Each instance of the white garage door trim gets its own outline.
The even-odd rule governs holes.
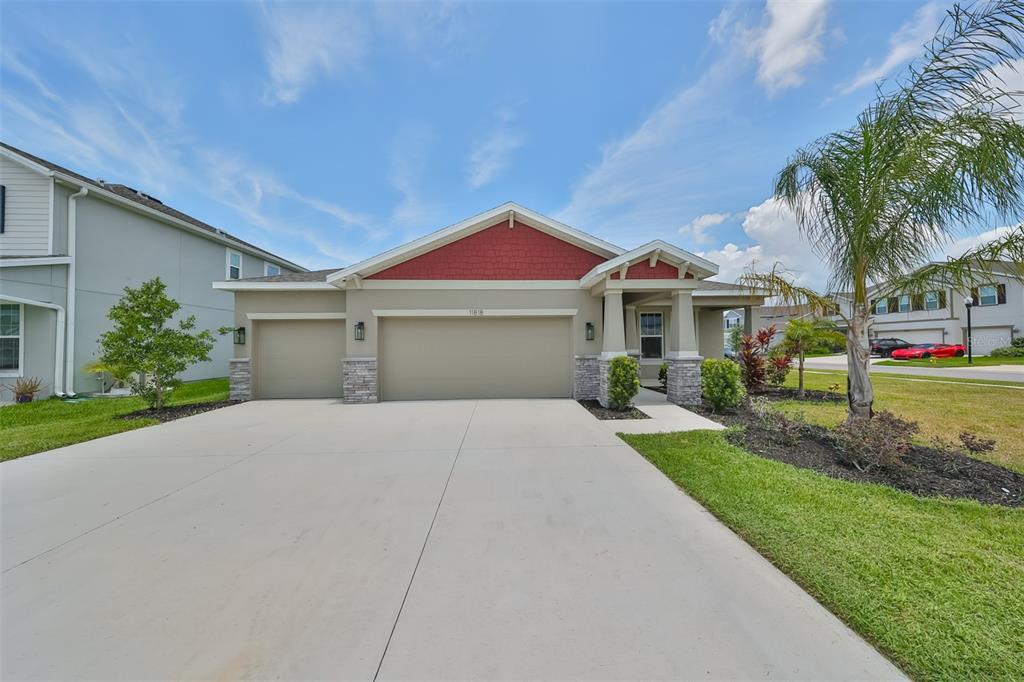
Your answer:
[[[574,317],[579,309],[570,309],[372,309],[372,314],[376,317],[504,317]]]
[[[247,319],[252,320],[338,320],[346,319],[346,313],[326,312],[310,312],[306,313],[247,313]]]

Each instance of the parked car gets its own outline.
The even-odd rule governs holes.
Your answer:
[[[880,338],[872,341],[870,345],[870,353],[873,355],[879,355],[882,357],[889,357],[894,350],[910,348],[914,345],[901,339],[895,338]]]
[[[908,348],[898,349],[891,352],[890,356],[894,359],[904,360],[913,359],[920,359],[952,357],[963,357],[966,353],[966,347],[960,344],[917,344]]]

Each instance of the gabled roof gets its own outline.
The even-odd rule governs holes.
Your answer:
[[[710,261],[661,240],[654,240],[627,252],[621,254],[596,266],[580,279],[580,284],[585,287],[596,283],[603,277],[621,268],[653,257],[681,268],[685,267],[695,278],[701,279],[718,274],[718,266]]]
[[[396,264],[423,254],[492,226],[501,219],[513,219],[606,258],[611,258],[623,253],[622,248],[564,224],[513,202],[508,202],[499,206],[363,261],[333,273],[327,277],[327,281],[339,283],[353,276],[366,277]]]
[[[38,172],[61,180],[67,183],[88,187],[91,192],[117,203],[126,204],[177,226],[187,226],[209,234],[210,238],[246,250],[272,262],[305,272],[305,268],[263,249],[169,206],[157,199],[125,185],[105,182],[88,178],[80,174],[0,141],[0,151],[5,151],[5,156],[34,169]]]

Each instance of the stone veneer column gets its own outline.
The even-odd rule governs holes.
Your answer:
[[[703,359],[698,353],[692,297],[692,290],[677,290],[672,293],[672,315],[669,332],[670,350],[664,358],[668,365],[667,382],[667,400],[678,405],[699,405],[702,397],[700,365]]]
[[[574,399],[579,400],[597,400],[600,394],[599,357],[593,356],[575,356],[574,383]]]
[[[342,360],[343,386],[343,404],[375,403],[379,401],[378,392],[377,358],[346,358]]]
[[[251,385],[251,358],[233,358],[229,360],[229,399],[235,401],[246,401],[251,400],[252,396]]]
[[[699,405],[702,399],[701,378],[701,364],[703,359],[699,356],[684,358],[673,358],[664,360],[668,364],[667,381],[667,400],[677,405]]]

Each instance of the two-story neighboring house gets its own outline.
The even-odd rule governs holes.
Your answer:
[[[233,324],[233,295],[211,289],[212,281],[306,271],[301,267],[176,210],[130,187],[94,180],[0,142],[0,384],[11,385],[17,377],[39,377],[44,383],[44,395],[70,395],[98,390],[98,381],[82,369],[96,357],[98,336],[111,327],[106,313],[128,286],[134,286],[158,276],[166,283],[168,294],[181,304],[180,316],[195,315],[199,329],[216,329]],[[198,364],[182,376],[189,380],[227,375],[234,339],[218,335],[211,362]],[[2,389],[0,400],[10,400],[10,390]]]
[[[991,281],[968,292],[939,286],[933,291],[917,295],[904,294],[884,297],[871,297],[872,313],[869,333],[872,338],[898,338],[911,343],[967,343],[967,312],[965,300],[971,299],[972,345],[974,354],[984,355],[996,348],[1010,346],[1011,340],[1024,332],[1024,285],[1008,274],[1014,266],[1008,263],[997,263],[992,265],[994,273]]]

